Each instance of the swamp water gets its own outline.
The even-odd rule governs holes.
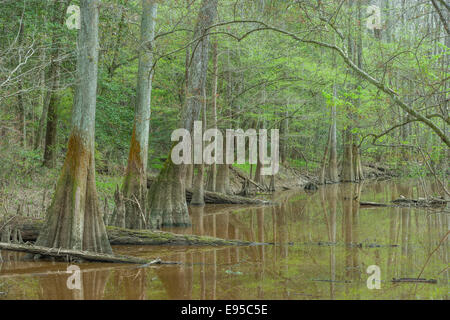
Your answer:
[[[361,208],[354,199],[386,203],[401,196],[414,198],[437,194],[437,186],[430,182],[426,184],[411,180],[402,182],[394,181],[370,182],[362,184],[341,184],[322,187],[314,195],[300,191],[289,191],[272,195],[279,205],[259,208],[220,206],[190,207],[192,227],[184,229],[165,229],[169,231],[269,243],[264,245],[233,247],[127,246],[116,246],[112,249],[117,253],[177,262],[182,264],[145,267],[133,265],[89,263],[80,264],[80,289],[68,289],[67,282],[70,275],[66,270],[69,264],[58,262],[23,262],[21,253],[2,251],[0,266],[0,299],[445,299],[449,299],[449,239],[439,244],[449,229],[449,210],[389,207]],[[369,289],[367,267],[377,265],[380,271],[380,289]],[[392,283],[392,278],[416,278],[424,268],[420,278],[435,279],[438,283]]]

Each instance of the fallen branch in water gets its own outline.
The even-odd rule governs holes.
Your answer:
[[[448,201],[440,198],[430,198],[426,199],[424,198],[414,199],[401,198],[391,201],[391,204],[383,203],[371,202],[361,201],[359,202],[360,206],[365,207],[395,207],[393,206],[402,207],[442,207],[446,205]]]
[[[246,197],[235,195],[231,195],[204,190],[204,200],[205,204],[239,204],[262,205],[269,205],[274,204],[270,201],[259,199]],[[188,204],[191,201],[193,192],[192,189],[186,188],[186,199]],[[153,178],[147,177],[147,188],[150,188],[153,182]]]
[[[392,203],[402,206],[406,206],[427,207],[439,207],[447,205],[447,201],[443,199],[437,198],[428,198],[430,199],[422,198],[417,199],[398,198],[400,199],[393,200]]]
[[[396,283],[433,283],[433,284],[437,283],[437,280],[433,279],[415,278],[398,278],[400,279],[393,278],[391,281],[391,282]]]
[[[205,203],[210,204],[243,204],[264,205],[268,205],[272,204],[272,202],[265,200],[245,197],[241,196],[233,195],[228,195],[216,192],[204,191],[204,199]],[[186,188],[186,199],[188,203],[190,202],[193,194],[192,190]]]
[[[154,264],[162,264],[161,260],[157,259],[151,261],[135,257],[119,255],[115,255],[76,250],[57,248],[51,248],[26,244],[16,244],[0,242],[0,249],[4,250],[24,252],[32,254],[37,254],[46,257],[54,257],[66,260],[77,259],[81,259],[87,261],[118,263],[147,264],[145,265]]]
[[[359,202],[360,206],[377,207],[391,207],[394,205],[384,204],[386,203],[369,202],[365,202],[361,201]]]

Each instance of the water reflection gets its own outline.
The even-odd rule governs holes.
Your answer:
[[[173,232],[212,236],[230,239],[242,239],[271,245],[220,247],[211,248],[154,246],[140,247],[114,247],[115,252],[151,258],[159,257],[167,261],[177,261],[183,264],[141,268],[134,266],[82,264],[82,290],[75,292],[66,288],[67,264],[47,262],[22,262],[16,254],[3,252],[0,274],[0,292],[8,288],[6,298],[69,299],[397,299],[431,298],[436,299],[448,299],[448,240],[431,257],[421,277],[438,279],[438,284],[392,284],[389,279],[415,277],[419,274],[429,255],[437,246],[449,228],[448,211],[385,207],[360,209],[358,200],[387,202],[400,196],[411,197],[423,196],[425,192],[432,194],[436,190],[433,184],[399,183],[393,181],[361,184],[343,184],[326,186],[313,195],[302,192],[284,192],[273,195],[278,204],[271,207],[248,208],[221,206],[190,207],[192,226],[184,229],[169,229]],[[379,265],[382,273],[382,290],[369,290],[366,285],[368,265]]]

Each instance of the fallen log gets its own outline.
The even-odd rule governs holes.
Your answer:
[[[125,256],[121,255],[115,255],[91,252],[66,249],[51,248],[26,244],[16,244],[0,242],[0,249],[2,250],[17,251],[40,255],[44,257],[53,257],[67,260],[75,258],[87,261],[105,262],[114,263],[121,263],[144,264],[148,265],[157,264],[163,264],[159,259],[150,261],[136,257]]]
[[[263,205],[269,205],[273,203],[270,201],[260,199],[250,198],[234,195],[229,195],[208,191],[204,191],[204,199],[205,203],[210,204],[240,204]],[[191,201],[193,192],[191,189],[186,188],[186,199],[188,203]]]
[[[260,243],[238,240],[230,240],[205,236],[178,234],[169,232],[149,230],[134,230],[110,226],[106,226],[107,234],[111,245],[183,245],[190,246],[194,245],[199,246],[237,246],[260,245]],[[27,241],[34,242],[39,234],[43,221],[34,219],[21,219],[12,224],[12,228],[19,230],[23,241]]]
[[[386,204],[384,203],[370,202],[361,201],[359,202],[360,206],[379,207],[392,207],[392,205]]]
[[[410,206],[419,207],[441,207],[446,205],[448,201],[443,199],[438,198],[424,199],[420,198],[416,200],[414,199],[400,198],[395,200],[391,201],[391,204],[383,203],[372,202],[362,201],[359,202],[360,206],[365,207],[412,207]]]
[[[400,279],[393,278],[391,281],[394,283],[429,283],[436,284],[437,282],[437,280],[433,279],[415,278],[398,278]]]
[[[247,241],[237,240],[230,240],[205,236],[181,234],[177,234],[169,232],[144,230],[134,230],[108,226],[107,228],[107,232],[111,245],[180,245],[213,246],[258,245],[262,244]]]
[[[208,191],[204,190],[204,202],[207,204],[240,204],[263,205],[269,205],[273,203],[270,201],[259,199],[251,198],[235,195],[230,195]],[[186,187],[186,199],[189,204],[192,198],[193,190]],[[147,179],[147,188],[149,188],[153,182],[153,178],[149,177]],[[258,187],[263,188],[259,184]]]
[[[448,202],[444,199],[436,198],[432,198],[426,199],[428,198],[409,199],[404,197],[397,199],[391,202],[397,205],[404,206],[427,207],[438,207],[445,206]]]

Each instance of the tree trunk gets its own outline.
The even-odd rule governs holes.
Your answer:
[[[353,164],[352,149],[352,136],[351,129],[347,128],[344,133],[344,151],[343,155],[342,166],[341,181],[346,182],[353,182],[354,180]]]
[[[217,129],[217,99],[218,77],[218,44],[217,39],[213,45],[213,73],[214,71],[213,77],[212,100],[211,117],[211,121],[212,125],[211,128]],[[212,191],[216,191],[217,167],[215,161],[210,167],[208,175],[207,186],[207,190]]]
[[[77,79],[77,84],[72,115],[72,131],[69,139],[66,157],[56,189],[52,203],[47,212],[46,220],[35,245],[50,247],[106,253],[112,253],[99,207],[95,181],[94,140],[96,99],[99,43],[98,39],[99,5],[99,0],[81,0],[81,27],[78,38]]]
[[[341,181],[346,182],[354,182],[353,159],[352,154],[353,136],[352,132],[353,122],[353,115],[351,110],[347,109],[347,123],[346,127],[344,131],[344,141],[342,166]],[[348,46],[348,56],[354,58],[356,47],[354,40],[352,36],[353,32],[354,17],[349,14],[347,24],[348,34],[347,38]],[[348,7],[351,13],[353,11],[352,6],[353,8],[354,2],[348,2]],[[354,85],[350,84],[348,88],[350,90],[354,90]]]
[[[42,107],[42,111],[39,123],[36,134],[34,145],[34,149],[38,149],[41,146],[42,142],[42,137],[48,113],[48,109],[51,95],[49,91],[47,91],[43,100]]]
[[[289,112],[287,109],[284,114],[284,119],[281,126],[282,130],[281,129],[282,137],[282,141],[281,152],[280,157],[281,155],[281,161],[283,165],[287,165],[288,159],[288,145],[289,125]]]
[[[41,119],[47,119],[44,148],[44,165],[49,168],[53,168],[55,166],[56,154],[55,150],[56,146],[57,122],[57,113],[59,101],[59,93],[58,93],[60,78],[60,61],[58,61],[60,48],[59,44],[60,38],[59,32],[55,29],[52,35],[52,50],[49,70],[50,80],[50,84],[47,95],[48,105],[45,105]],[[65,14],[70,1],[66,1],[62,2],[54,2],[53,11],[52,23],[62,26],[64,23]],[[41,134],[39,131],[38,133],[35,145],[36,146],[40,144]],[[46,118],[43,118],[45,114]],[[40,125],[40,130],[42,130]]]
[[[262,164],[259,156],[258,154],[257,161],[255,171],[254,181],[259,184],[263,184],[263,179],[261,174],[262,168]],[[261,123],[257,124],[256,127],[260,129],[265,127],[263,126],[265,125],[261,125]],[[263,100],[265,103],[265,93],[264,96]],[[259,143],[258,145],[258,152],[259,150]]]
[[[223,152],[223,164],[218,164],[217,167],[216,191],[216,192],[225,194],[229,194],[230,192],[229,168],[229,165],[225,163],[226,161],[226,152]],[[226,146],[226,135],[224,135],[223,138],[223,146]]]
[[[227,194],[231,193],[230,192],[229,170],[229,168],[227,164],[219,164],[217,167],[217,175],[216,188],[216,192]]]
[[[24,99],[23,86],[23,81],[22,77],[18,79],[18,92],[17,97],[18,109],[20,116],[21,138],[23,147],[26,148],[27,143],[26,142],[26,108]],[[20,20],[19,32],[17,40],[19,46],[22,46],[24,41],[24,18],[19,16]]]
[[[262,177],[261,175],[262,165],[258,155],[257,162],[257,164],[256,164],[254,180],[259,184],[263,183],[262,182]]]
[[[198,119],[203,103],[203,97],[207,71],[209,47],[209,37],[205,35],[209,26],[213,24],[217,14],[217,0],[203,0],[199,13],[197,22],[194,33],[193,39],[201,39],[191,45],[192,57],[189,67],[185,109],[183,111],[182,126],[191,133],[193,131],[194,121]],[[185,186],[184,179],[186,175],[186,164],[175,165],[171,160],[171,153],[167,160],[157,179],[150,189],[151,194],[149,202],[150,211],[149,217],[153,226],[181,226],[190,224],[185,194]]]
[[[121,45],[123,33],[123,31],[122,31],[125,26],[126,11],[125,8],[128,4],[128,0],[124,0],[123,6],[120,10],[121,12],[121,16],[120,21],[118,25],[117,36],[115,44],[112,49],[113,51],[113,57],[110,65],[108,68],[108,73],[110,78],[112,79],[115,71],[120,64],[117,63],[119,56]],[[149,16],[152,17],[152,15]]]
[[[333,99],[334,101],[332,106],[331,117],[332,124],[331,125],[331,133],[330,131],[331,137],[330,149],[329,168],[329,175],[330,181],[334,183],[339,182],[338,172],[337,165],[337,136],[336,113],[336,105],[335,101],[337,98],[337,86],[335,82],[333,85]]]
[[[331,128],[330,126],[327,142],[324,153],[321,166],[321,171],[319,179],[319,183],[323,185],[324,184],[326,183],[326,171],[327,157],[329,152],[331,141]]]
[[[57,110],[59,102],[59,96],[57,92],[59,85],[59,75],[55,75],[56,78],[53,83],[52,92],[50,96],[50,101],[48,106],[46,132],[44,150],[44,165],[48,168],[54,168],[56,163],[56,146],[57,124]]]
[[[202,206],[205,204],[204,197],[204,169],[205,167],[203,161],[201,162],[203,163],[195,165],[197,171],[193,181],[193,192],[192,199],[190,204],[193,205]],[[204,129],[206,126],[206,82],[203,88],[203,113],[202,126],[203,130],[201,131],[203,136]],[[203,145],[203,140],[201,144]],[[202,148],[203,151],[203,146]]]
[[[355,181],[360,181],[364,180],[364,176],[362,166],[360,154],[360,151],[356,144],[354,143],[352,147],[352,155],[353,165],[354,177]]]
[[[186,167],[186,171],[184,180],[185,182],[186,187],[187,187],[191,188],[193,184],[194,174],[194,165],[192,164],[187,164]]]
[[[142,0],[142,9],[141,34],[140,51],[137,88],[137,99],[135,109],[135,114],[133,131],[131,141],[127,167],[124,179],[123,188],[122,192],[124,197],[125,211],[125,223],[127,228],[134,229],[142,229],[146,225],[145,216],[147,182],[146,178],[148,155],[148,144],[150,120],[151,108],[151,97],[153,69],[153,44],[155,29],[155,22],[157,11],[157,3],[153,0]]]
[[[149,199],[148,204],[150,209],[148,215],[147,221],[149,227],[157,228],[163,226],[186,226],[190,225],[190,221],[188,211],[185,194],[185,185],[183,179],[186,173],[186,165],[174,165],[169,154],[169,157],[166,161],[156,180],[152,185],[149,191]]]

